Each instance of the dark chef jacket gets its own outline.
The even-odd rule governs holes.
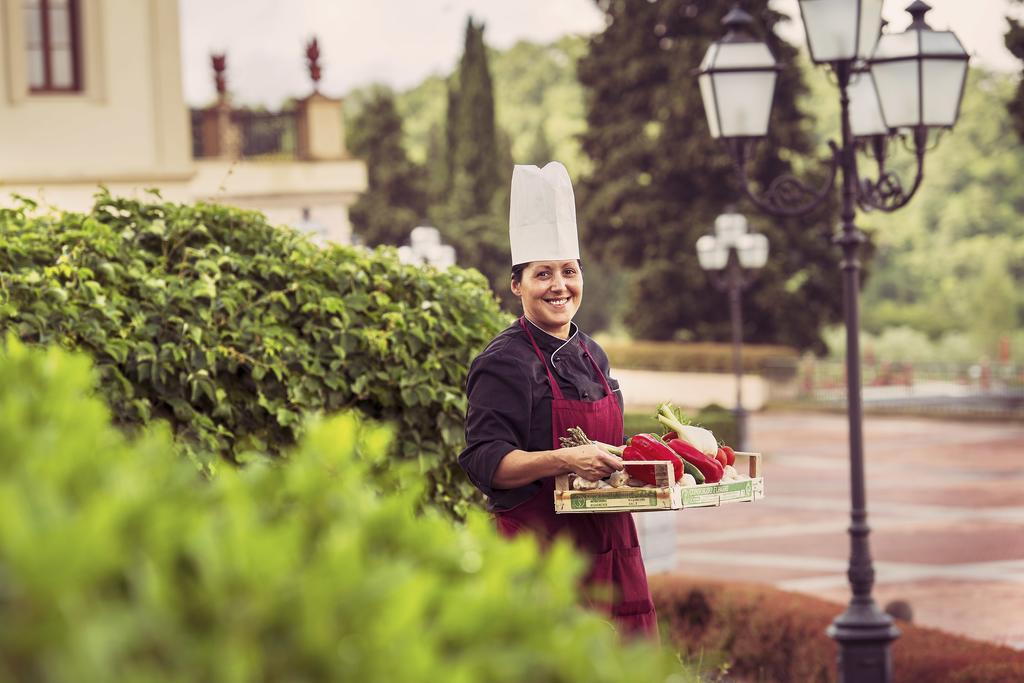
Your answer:
[[[471,365],[467,380],[468,407],[465,425],[467,448],[459,455],[459,463],[470,479],[488,498],[488,510],[508,510],[527,500],[539,490],[541,483],[537,481],[519,488],[502,490],[492,488],[492,479],[501,460],[512,450],[539,451],[552,449],[551,418],[552,393],[547,375],[518,319],[495,338]],[[617,381],[609,377],[609,360],[599,345],[571,324],[569,339],[564,340],[549,334],[527,321],[539,348],[545,356],[565,399],[595,401],[603,398],[605,390],[580,345],[585,344],[594,360],[602,370],[615,394],[621,412],[623,404]]]

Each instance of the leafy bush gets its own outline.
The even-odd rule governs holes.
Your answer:
[[[92,395],[89,361],[54,348],[33,350],[10,337],[0,356],[0,596],[0,679],[42,683],[132,681],[456,681],[663,681],[680,670],[671,653],[646,644],[622,644],[604,620],[577,607],[575,583],[583,564],[565,543],[544,554],[526,537],[510,542],[500,538],[484,515],[472,515],[466,525],[455,525],[434,509],[415,515],[416,489],[383,495],[374,487],[371,469],[385,460],[393,434],[388,428],[365,423],[352,413],[311,424],[296,449],[280,462],[264,459],[205,480],[176,453],[166,426],[141,429],[133,442],[110,425],[109,409]],[[393,466],[416,479],[416,463]]]
[[[346,247],[318,248],[294,231],[269,225],[261,214],[208,204],[186,205],[115,198],[102,191],[89,214],[37,215],[30,203],[0,212],[0,329],[14,330],[22,340],[87,350],[96,361],[104,393],[120,426],[135,427],[163,417],[194,454],[212,452],[233,460],[248,449],[275,454],[295,441],[304,413],[352,408],[371,418],[395,422],[401,435],[391,445],[396,456],[416,461],[428,480],[427,497],[450,509],[475,492],[457,466],[456,456],[463,446],[464,382],[469,361],[505,323],[479,274],[459,269],[438,273],[400,265],[390,249],[371,252]]]
[[[721,652],[731,663],[730,672],[752,680],[825,682],[835,680],[837,646],[825,633],[828,624],[843,610],[843,606],[808,596],[784,592],[761,585],[705,581],[670,575],[651,576],[652,595],[662,623],[661,632],[688,657],[694,658],[702,651]],[[1024,670],[1024,653],[1002,646],[976,641],[901,621],[898,625],[903,635],[892,644],[894,683],[964,683],[984,680],[997,682],[1019,680]]]
[[[618,369],[638,369],[683,372],[733,372],[732,344],[659,342],[649,341],[634,341],[630,342],[604,343],[603,347],[609,357],[612,367]],[[742,361],[744,372],[769,372],[795,374],[798,358],[797,352],[790,347],[766,345],[744,345],[742,352]]]

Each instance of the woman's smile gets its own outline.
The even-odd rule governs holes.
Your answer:
[[[525,315],[533,323],[550,334],[564,339],[568,337],[571,321],[578,309],[582,298],[583,284],[582,272],[576,259],[564,261],[546,261],[532,262],[523,270],[521,282],[512,282],[512,291],[521,298]]]

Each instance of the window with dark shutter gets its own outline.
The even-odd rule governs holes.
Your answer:
[[[29,88],[33,92],[73,92],[81,90],[80,58],[78,31],[78,0],[22,0],[24,14]]]

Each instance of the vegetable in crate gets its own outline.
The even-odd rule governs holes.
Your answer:
[[[596,445],[616,456],[622,457],[623,448],[590,440],[582,429],[578,426],[567,429],[568,436],[560,438],[561,447],[566,448],[591,444]],[[579,490],[589,490],[603,488],[602,484],[606,480],[591,481],[577,475],[573,481],[573,488]],[[606,485],[619,489],[627,483],[629,476],[625,471],[617,471],[608,476]]]
[[[673,473],[673,483],[679,481],[683,474],[685,469],[681,458],[666,444],[659,440],[656,436],[649,434],[638,434],[629,439],[629,446],[634,448],[641,457],[639,459],[651,461],[666,461],[672,463]],[[649,468],[644,467],[636,469],[648,470]]]
[[[683,459],[693,465],[703,474],[706,483],[715,483],[720,482],[724,474],[724,466],[715,459],[706,455],[690,444],[680,439],[674,439],[669,442],[669,446]]]
[[[629,476],[638,480],[649,486],[657,486],[657,480],[653,468],[644,466],[626,465],[625,470]],[[623,459],[627,461],[641,461],[646,459],[637,448],[631,445],[627,445],[624,449],[623,454]]]
[[[624,448],[621,446],[615,446],[589,439],[583,430],[579,426],[573,427],[567,429],[568,437],[560,437],[561,447],[566,448],[593,444],[616,456],[622,457]]]
[[[712,432],[706,429],[684,423],[682,418],[669,403],[664,403],[659,406],[656,417],[658,421],[675,434],[676,438],[691,444],[701,452],[713,458],[718,451],[718,444]]]

